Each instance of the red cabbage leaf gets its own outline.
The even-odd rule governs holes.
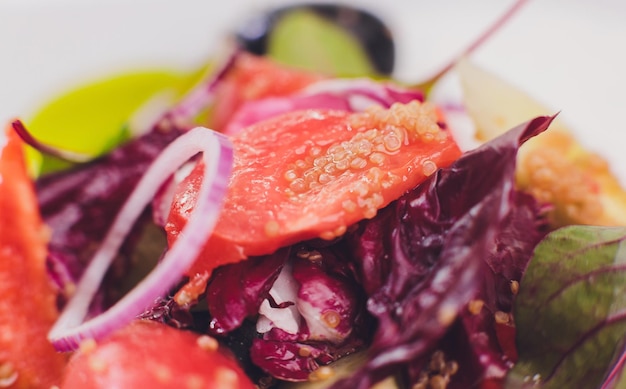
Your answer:
[[[370,292],[368,310],[378,321],[378,328],[371,346],[369,361],[351,377],[334,384],[333,389],[364,389],[387,376],[418,362],[424,362],[471,299],[475,297],[491,275],[487,275],[485,259],[497,251],[498,237],[516,205],[517,191],[513,188],[517,150],[523,142],[547,129],[553,118],[539,117],[515,128],[479,148],[465,154],[450,167],[438,171],[426,181],[382,211],[374,219],[364,222],[352,238],[351,244],[356,248],[356,258],[364,288]],[[368,274],[372,269],[383,274]],[[413,365],[412,370],[420,370]]]
[[[206,290],[206,299],[209,311],[212,317],[209,326],[209,331],[215,335],[226,334],[240,327],[245,319],[256,315],[263,300],[268,298],[269,291],[277,278],[289,255],[289,249],[282,249],[270,255],[249,258],[245,261],[223,266],[214,270]]]
[[[255,320],[259,315],[262,302],[267,299],[276,309],[297,308],[296,333],[287,332],[278,321],[253,340],[249,351],[252,362],[273,377],[293,381],[306,380],[317,368],[363,347],[370,326],[365,324],[363,294],[345,260],[336,250],[334,246],[313,248],[305,243],[294,246],[282,249],[271,255],[251,258],[243,262],[222,266],[214,271],[207,288],[206,298],[210,316],[209,331],[215,335],[224,336],[244,326],[246,319]],[[283,269],[288,269],[297,285],[297,292],[293,301],[275,301],[270,294],[270,290]]]

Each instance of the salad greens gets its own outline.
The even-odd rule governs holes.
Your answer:
[[[550,116],[533,117],[505,132],[491,128],[494,116],[481,116],[490,106],[483,95],[463,108],[483,120],[489,140],[462,155],[450,167],[435,167],[427,179],[369,217],[347,227],[333,239],[312,239],[215,268],[211,273],[181,276],[181,284],[167,296],[155,296],[155,303],[138,317],[213,336],[232,349],[250,377],[263,388],[281,385],[282,381],[305,381],[322,376],[323,368],[357,352],[362,359],[352,373],[331,384],[332,389],[366,389],[385,379],[400,387],[497,388],[623,387],[626,352],[626,275],[625,227],[571,226],[555,230],[547,214],[555,207],[520,187],[517,178],[520,147],[532,137],[540,138],[555,118]],[[70,140],[61,147],[94,155],[92,162],[66,168],[46,158],[36,186],[41,215],[51,230],[47,271],[59,290],[59,307],[64,305],[115,216],[149,165],[169,143],[198,124],[197,105],[210,115],[214,100],[229,95],[229,73],[246,54],[236,52],[224,71],[196,86],[203,99],[182,99],[137,135],[128,129],[129,118],[146,102],[166,90],[179,97],[187,88],[191,77],[159,72],[122,76],[73,91],[46,106],[28,125],[36,137],[47,143],[57,136]],[[420,91],[384,82],[358,79],[314,80],[304,89],[281,95],[262,95],[233,108],[224,132],[232,137],[251,125],[292,111],[307,110],[323,117],[324,109],[362,113],[375,103],[383,110],[429,99]],[[377,71],[351,35],[304,10],[283,17],[268,41],[268,54],[291,65],[311,65],[329,75],[371,76]],[[172,176],[128,237],[90,312],[96,316],[119,298],[127,273],[137,268],[138,251],[155,257],[167,249],[162,229],[177,178]],[[314,45],[314,62],[293,35],[334,42],[333,46]],[[471,79],[476,70],[461,63],[474,95],[483,83]],[[187,288],[200,290],[186,300],[179,297]],[[443,132],[450,131],[443,116],[437,125]],[[538,106],[524,103],[527,110]]]
[[[544,388],[581,387],[599,387],[608,373],[612,360],[619,357],[626,340],[626,273],[626,254],[624,242],[626,238],[626,228],[620,227],[609,228],[582,226],[573,226],[560,229],[550,234],[538,245],[520,286],[520,292],[515,304],[515,315],[520,359],[511,373],[510,387],[516,387],[521,382],[538,380]]]

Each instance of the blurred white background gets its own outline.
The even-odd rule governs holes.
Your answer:
[[[86,81],[116,72],[148,67],[195,68],[222,47],[227,34],[249,15],[275,5],[289,3],[294,1],[273,1],[231,0],[216,2],[196,0],[4,0],[0,2],[0,120],[4,122],[14,116],[27,117],[41,103],[55,94]],[[479,64],[505,78],[557,111],[576,130],[584,144],[606,156],[626,184],[626,126],[622,119],[626,104],[626,53],[626,3],[619,0],[531,0],[511,21],[472,57]],[[511,0],[481,0],[472,2],[459,0],[429,0],[399,1],[357,0],[348,4],[365,6],[387,20],[396,37],[398,45],[397,76],[406,81],[418,81],[426,78],[451,59],[512,4]]]

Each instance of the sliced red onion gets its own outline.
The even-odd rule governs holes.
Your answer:
[[[84,339],[99,339],[128,323],[147,308],[159,297],[167,293],[180,279],[183,274],[193,263],[216,223],[227,187],[233,160],[232,144],[226,136],[199,126],[182,135],[167,146],[152,164],[122,208],[79,282],[75,293],[47,336],[58,351],[70,351],[76,349]],[[203,153],[203,159],[206,166],[195,209],[178,238],[159,263],[138,285],[114,305],[99,315],[85,321],[90,304],[106,272],[135,221],[165,181],[182,165],[197,153]]]
[[[218,65],[217,70],[212,73],[209,79],[194,88],[161,119],[161,122],[172,122],[176,123],[179,120],[184,120],[192,118],[198,114],[213,101],[215,89],[233,67],[242,50],[235,48],[228,53],[220,65]]]
[[[374,104],[380,105],[385,108],[389,108],[392,104],[397,102],[406,104],[414,100],[424,101],[424,96],[422,90],[405,88],[389,82],[380,82],[365,78],[358,79],[331,79],[319,81],[302,90],[302,94],[308,95],[324,93],[328,93],[347,97],[350,103],[352,111],[361,111]]]
[[[277,116],[281,114],[298,110],[313,109],[332,109],[350,111],[351,108],[347,99],[341,96],[337,96],[329,93],[321,93],[313,95],[296,95],[285,97],[270,97],[244,103],[231,118],[224,130],[224,134],[235,135],[243,129],[253,124],[269,118]]]
[[[415,100],[423,101],[423,95],[421,91],[414,89],[408,89],[389,83],[376,82],[370,79],[333,79],[316,82],[299,93],[281,97],[271,97],[248,102],[241,106],[233,116],[223,132],[233,136],[244,128],[257,122],[288,112],[307,109],[334,109],[353,112],[360,112],[374,105],[388,108],[396,102],[405,103]]]
[[[191,172],[195,166],[194,161],[189,161],[178,169],[173,176],[164,183],[161,188],[154,197],[152,201],[152,217],[155,224],[162,227],[165,225],[176,190],[178,184],[184,180]]]

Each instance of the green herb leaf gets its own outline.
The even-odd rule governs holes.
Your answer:
[[[340,27],[311,11],[301,10],[286,13],[278,22],[271,34],[268,43],[268,55],[277,61],[301,68],[339,76],[365,76],[374,75],[375,71],[366,53],[356,38]]]
[[[507,378],[506,389],[531,387],[552,388],[598,388],[622,348],[626,335],[626,227],[607,227],[569,226],[553,232],[538,245],[521,284],[514,311],[517,330],[517,341],[519,352],[519,361]]]

